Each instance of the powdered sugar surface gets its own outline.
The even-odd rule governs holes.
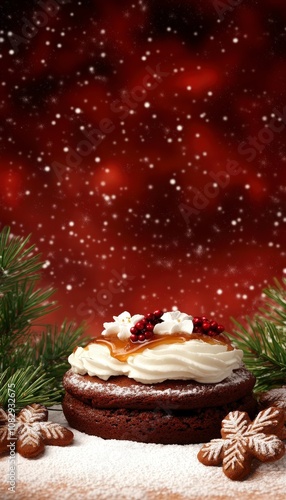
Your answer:
[[[116,397],[132,395],[135,393],[141,394],[142,390],[140,386],[133,385],[130,387],[121,387],[109,380],[107,384],[96,384],[96,386],[91,382],[81,375],[74,373],[70,369],[69,374],[68,384],[77,388],[84,392],[90,389],[98,393],[103,392],[108,395],[116,396]],[[155,384],[149,385],[144,383],[144,392],[148,392],[151,396],[155,397],[159,395],[172,393],[172,395],[179,398],[182,397],[200,392],[200,386],[181,388],[176,390],[175,388],[169,389],[157,389]],[[213,385],[215,391],[219,391],[220,387],[226,384],[231,388],[235,389],[235,386],[248,378],[248,373],[245,371],[237,371],[222,382],[214,384]],[[212,384],[208,384],[209,387]]]
[[[261,464],[249,478],[242,482],[233,482],[224,476],[221,467],[206,467],[197,460],[197,453],[202,445],[163,445],[139,443],[127,441],[105,440],[73,430],[75,438],[73,444],[67,447],[57,447],[47,446],[44,454],[36,459],[30,460],[17,456],[17,479],[16,496],[17,500],[25,499],[32,495],[43,500],[53,498],[67,500],[72,496],[78,500],[111,500],[116,499],[137,500],[170,499],[233,498],[237,496],[244,498],[253,497],[265,498],[278,500],[286,490],[286,456],[277,462]],[[0,459],[0,474],[3,482],[0,487],[1,499],[10,498],[7,481],[9,461],[6,456]],[[68,426],[61,411],[49,410],[49,420]]]

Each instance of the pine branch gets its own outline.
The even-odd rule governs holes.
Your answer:
[[[17,344],[11,354],[2,359],[2,364],[0,372],[6,369],[11,374],[16,372],[20,369],[24,371],[33,367],[35,368],[40,366],[45,376],[45,392],[48,389],[53,391],[55,387],[58,395],[57,403],[61,400],[63,393],[62,379],[64,374],[70,367],[68,361],[68,357],[80,341],[82,346],[91,339],[83,336],[84,330],[84,325],[77,326],[64,322],[60,330],[55,326],[47,325],[41,334],[37,333],[31,333],[28,337],[26,342],[21,344]],[[50,403],[54,405],[54,398]]]
[[[49,303],[48,300],[55,291],[52,289],[43,290],[39,289],[35,289],[35,281],[24,281],[15,284],[12,289],[6,292],[0,299],[0,330],[2,335],[16,335],[20,333],[24,334],[26,329],[31,328],[31,325],[34,320],[56,309],[55,302]]]
[[[256,377],[255,391],[265,391],[285,384],[286,378],[286,289],[275,279],[275,285],[263,291],[264,293],[263,304],[259,309],[259,313],[254,315],[254,319],[246,318],[246,327],[232,318],[232,320],[236,326],[234,334],[228,334],[232,340],[244,353],[244,362],[246,366]]]
[[[56,309],[56,301],[48,301],[55,290],[36,288],[37,283],[40,278],[39,270],[43,267],[39,255],[33,255],[34,245],[27,246],[30,237],[22,238],[11,236],[9,228],[5,228],[0,234],[0,404],[6,407],[8,399],[8,384],[15,384],[17,410],[29,403],[37,402],[49,406],[60,402],[63,394],[62,381],[63,374],[69,367],[67,359],[70,354],[83,336],[84,328],[83,324],[77,327],[72,323],[64,322],[61,328],[45,324],[40,319],[45,315]]]
[[[10,290],[15,284],[17,284],[22,280],[26,281],[29,279],[34,280],[39,278],[39,272],[42,267],[42,263],[40,261],[40,254],[32,255],[36,245],[27,246],[31,236],[24,238],[16,236],[10,236],[10,227],[5,227],[0,234],[0,295]]]
[[[57,388],[54,380],[48,377],[41,366],[36,367],[30,366],[26,368],[19,368],[13,373],[8,369],[0,375],[0,406],[7,410],[9,397],[13,391],[15,394],[15,410],[17,411],[28,404],[35,402],[48,406],[59,403],[61,400],[61,391]]]
[[[286,279],[282,279],[282,285],[276,278],[274,280],[275,285],[265,289],[263,292],[265,296],[263,306],[259,308],[260,313],[260,317],[264,317],[268,319],[278,325],[282,326],[286,326]]]
[[[57,326],[52,327],[50,324],[44,333],[42,333],[41,337],[31,342],[33,348],[31,356],[31,360],[34,365],[41,363],[47,374],[61,381],[64,374],[70,367],[67,359],[79,342],[79,338],[81,338],[81,345],[86,343],[91,339],[88,337],[83,337],[84,329],[84,325],[76,326],[72,323],[68,324],[65,320],[60,330]]]

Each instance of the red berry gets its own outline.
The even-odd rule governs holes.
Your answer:
[[[156,318],[155,317],[153,313],[147,313],[145,317],[147,320],[152,321]]]
[[[217,326],[217,331],[218,333],[222,333],[224,330],[224,326],[220,324]]]
[[[131,335],[132,334],[136,334],[138,331],[136,327],[134,326],[130,328]]]
[[[145,335],[145,339],[148,340],[152,338],[153,336],[153,332],[149,331],[146,331]]]
[[[204,321],[202,325],[202,328],[204,331],[208,331],[210,328],[210,323],[208,321]]]
[[[217,330],[218,324],[216,321],[211,321],[210,324],[210,328],[215,331]]]
[[[217,332],[210,330],[207,332],[208,336],[213,337],[217,335]]]
[[[141,330],[143,329],[145,325],[143,321],[144,320],[142,320],[138,321],[135,325],[135,327],[138,329],[136,330]]]
[[[151,331],[153,331],[154,327],[155,326],[151,323],[147,323],[146,328],[146,330]]]
[[[145,335],[143,334],[139,334],[138,339],[140,341],[144,341],[145,339]]]
[[[156,319],[157,318],[162,318],[160,317],[164,314],[162,310],[157,310],[153,313]]]
[[[130,340],[133,342],[137,342],[138,340],[138,336],[134,334],[131,334],[130,336]]]
[[[193,320],[193,324],[196,326],[201,326],[202,322],[202,319],[199,317],[194,317]]]

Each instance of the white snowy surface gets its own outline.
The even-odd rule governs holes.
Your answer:
[[[77,500],[160,499],[195,499],[208,498],[212,499],[251,498],[274,500],[282,499],[286,490],[286,456],[277,462],[263,464],[259,462],[254,462],[254,472],[243,482],[234,482],[225,477],[221,467],[207,467],[198,462],[197,455],[201,445],[162,445],[138,443],[127,441],[105,440],[73,430],[74,434],[74,443],[66,447],[57,447],[47,446],[43,455],[35,459],[26,459],[17,455],[17,480],[15,493],[8,491],[8,474],[9,458],[4,456],[0,460],[0,496],[2,500],[12,498],[24,500],[34,496],[39,500],[51,499],[64,500],[72,497]],[[49,410],[49,419],[67,426],[67,422],[61,411]]]

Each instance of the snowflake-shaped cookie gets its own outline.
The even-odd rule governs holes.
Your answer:
[[[227,477],[233,480],[238,480],[242,479],[250,473],[252,458],[254,457],[263,462],[274,461],[279,459],[285,454],[285,447],[283,442],[278,438],[276,434],[280,435],[284,422],[284,411],[272,407],[260,412],[252,423],[247,413],[238,411],[230,412],[222,422],[221,439],[215,439],[204,445],[198,453],[198,460],[205,465],[218,465],[222,463],[224,472]]]
[[[11,414],[7,415],[5,411],[0,406],[0,454],[9,452],[14,445],[18,453],[27,458],[31,458],[35,457],[44,451],[45,445],[65,446],[71,443],[73,439],[73,433],[69,430],[59,424],[47,421],[48,417],[48,411],[46,407],[39,404],[34,403],[27,406],[21,410],[15,419],[11,418]]]

